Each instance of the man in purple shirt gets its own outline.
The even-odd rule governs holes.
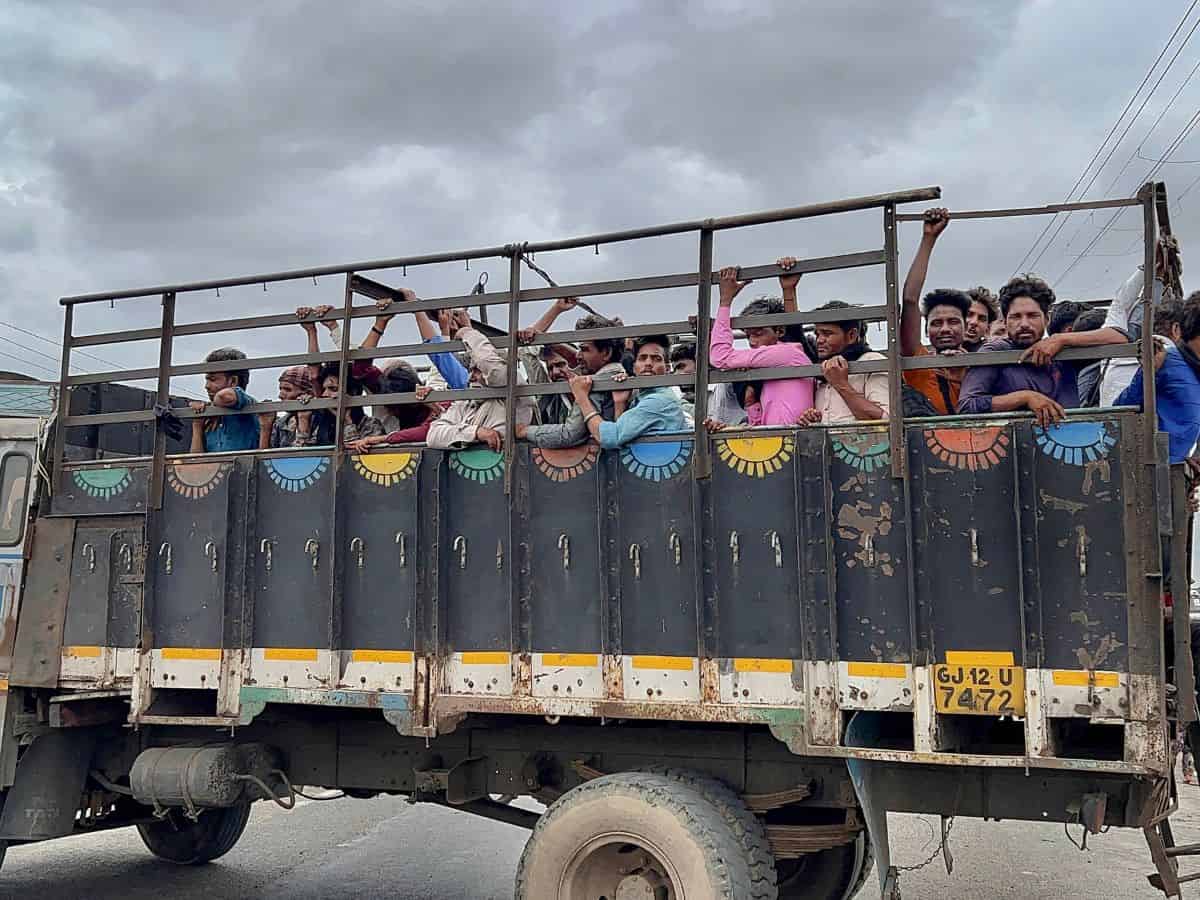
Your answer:
[[[744,329],[751,349],[734,350],[730,315],[733,298],[750,282],[739,282],[737,267],[725,267],[719,273],[719,288],[720,296],[718,313],[713,325],[710,343],[710,363],[719,369],[748,369],[810,365],[811,361],[801,345],[781,341],[785,328],[778,326],[754,326]],[[810,377],[766,381],[760,391],[761,401],[752,404],[746,409],[749,425],[789,425],[797,423],[802,415],[814,405],[814,380]],[[753,301],[742,313],[751,315],[760,313],[755,307],[760,301]]]
[[[1066,409],[1078,406],[1077,374],[1081,364],[1065,361],[1049,360],[1046,365],[1018,364],[973,367],[968,369],[962,385],[957,411],[962,414],[977,414],[1029,410],[1043,427],[1063,420]],[[1012,278],[1000,291],[999,299],[1008,337],[989,341],[982,346],[979,352],[1026,350],[1039,341],[1045,333],[1050,308],[1055,302],[1055,294],[1046,281],[1031,275]]]

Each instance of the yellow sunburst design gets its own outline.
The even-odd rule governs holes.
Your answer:
[[[354,467],[360,476],[380,486],[389,487],[409,477],[416,471],[420,457],[419,453],[407,452],[358,455],[352,457]]]
[[[717,452],[721,460],[740,474],[747,474],[760,479],[778,471],[791,459],[795,451],[794,439],[787,435],[777,435],[748,438],[731,438],[718,441]]]

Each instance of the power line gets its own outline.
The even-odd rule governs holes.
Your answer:
[[[1,325],[61,348],[63,342],[49,338],[37,333],[5,321],[0,321]],[[81,356],[100,362],[115,369],[122,368],[121,364],[116,363],[93,354],[77,349],[73,348],[72,353]]]
[[[0,355],[14,360],[26,366],[31,366],[56,376],[57,377],[58,373],[47,367],[21,358],[13,354],[0,350]]]
[[[1138,183],[1144,184],[1150,181],[1166,161],[1169,156],[1183,143],[1200,122],[1200,109],[1198,109],[1187,124],[1170,144],[1167,149],[1160,158],[1143,177]],[[1130,207],[1120,207],[1083,250],[1055,281],[1055,286],[1066,277],[1104,236],[1116,221],[1119,216]]]
[[[1099,157],[1139,95],[1150,79],[1153,73],[1200,0],[1193,0],[1167,41],[1108,133],[1089,161],[1072,187],[1064,201],[1069,202],[1086,177],[1088,172]],[[1026,262],[1053,225],[1059,214],[1055,214],[1035,240],[1014,270],[1013,275],[1021,271]]]
[[[1112,145],[1104,159],[1096,168],[1091,178],[1079,193],[1079,198],[1085,196],[1095,183],[1142,113],[1200,24],[1199,16],[1189,30],[1132,117],[1128,120],[1122,133]],[[1029,267],[1034,268],[1056,240],[1071,216],[1072,212],[1067,212],[1058,224],[1057,228],[1044,245]],[[1193,70],[1165,107],[1159,117],[1135,150],[1135,154],[1152,133],[1193,75],[1197,69]],[[1132,153],[1118,175],[1103,194],[1107,196],[1133,159]],[[1082,225],[1072,236],[1068,243],[1068,247],[1082,228]],[[1181,21],[1180,28],[1186,19],[1187,14]],[[1189,7],[1188,14],[1192,11]]]

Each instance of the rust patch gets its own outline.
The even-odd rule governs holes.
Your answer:
[[[1084,669],[1092,670],[1101,668],[1109,656],[1124,645],[1117,637],[1116,633],[1110,633],[1101,638],[1094,652],[1089,652],[1087,646],[1077,648],[1076,653],[1077,658]],[[1085,644],[1090,642],[1090,635],[1085,635]]]
[[[602,665],[602,671],[604,686],[604,695],[606,699],[615,700],[622,700],[624,696],[624,690],[622,660],[620,655],[604,655]]]
[[[1039,491],[1042,504],[1048,508],[1067,512],[1072,515],[1083,511],[1087,508],[1087,504],[1055,496],[1043,489]]]
[[[1084,463],[1084,477],[1082,491],[1085,496],[1091,495],[1094,484],[1094,480],[1098,474],[1103,483],[1108,484],[1111,480],[1111,466],[1109,460],[1105,457]]]
[[[857,548],[851,556],[846,558],[847,567],[852,567],[857,564],[870,568],[878,567],[883,574],[889,576],[895,574],[891,555],[875,546],[878,538],[885,537],[891,532],[893,511],[891,504],[885,501],[879,504],[877,510],[867,501],[859,500],[852,503],[843,503],[839,510],[837,519],[838,535],[845,540],[855,542]]]
[[[512,692],[514,696],[529,696],[532,691],[532,672],[531,655],[527,653],[513,654],[512,661],[513,670],[512,674],[513,680]]]
[[[700,658],[699,665],[702,704],[716,704],[720,702],[720,675],[716,660]]]

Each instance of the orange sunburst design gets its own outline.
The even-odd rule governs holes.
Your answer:
[[[555,482],[565,482],[585,473],[593,467],[599,456],[599,447],[591,442],[576,447],[559,449],[534,448],[531,452],[531,458],[536,466],[546,477]]]
[[[927,445],[931,453],[940,460],[956,468],[973,471],[991,468],[1007,456],[1010,439],[1001,426],[973,428],[950,428],[926,430],[925,435]]]
[[[206,496],[219,485],[225,476],[232,467],[232,463],[212,462],[178,462],[167,466],[167,482],[173,491],[189,499],[199,499]]]

